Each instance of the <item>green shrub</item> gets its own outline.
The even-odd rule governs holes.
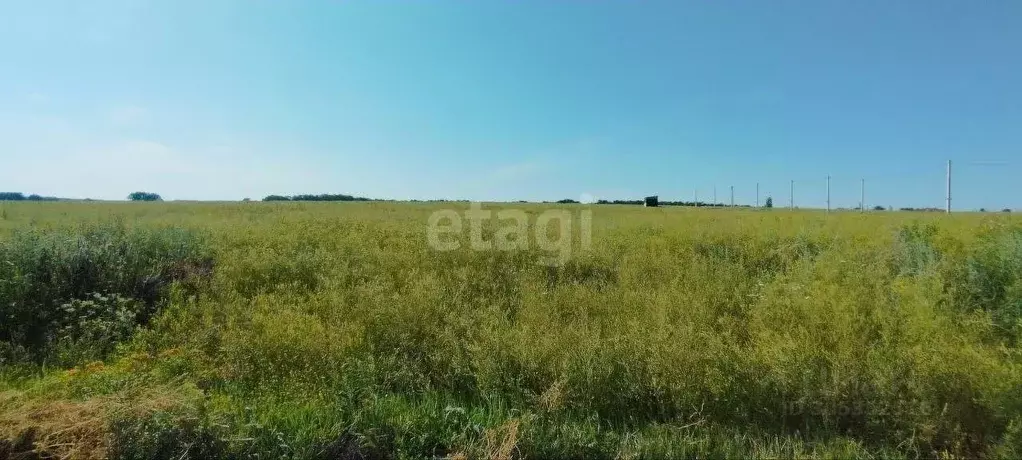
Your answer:
[[[986,234],[981,237],[976,249],[968,261],[966,267],[966,276],[962,279],[961,304],[989,312],[1001,335],[1011,340],[1022,339],[1022,229],[1001,229]]]
[[[127,337],[136,325],[145,324],[160,306],[162,297],[172,282],[206,274],[212,269],[212,260],[200,236],[194,232],[173,228],[130,228],[121,223],[104,223],[52,229],[30,228],[16,231],[9,239],[0,241],[0,320],[0,339],[8,349],[23,348],[36,362],[52,356],[59,343],[74,344],[73,348],[91,347],[99,351],[109,351],[112,344]]]
[[[241,457],[231,452],[225,438],[222,427],[212,426],[201,413],[183,413],[179,410],[163,410],[149,413],[117,418],[110,425],[110,438],[111,444],[108,458],[122,460],[172,460],[186,458],[214,458],[225,459]]]
[[[941,254],[934,244],[934,240],[939,230],[935,225],[921,225],[917,222],[909,226],[902,227],[898,232],[893,252],[893,259],[895,263],[894,271],[902,275],[918,275],[939,261]]]
[[[94,293],[85,299],[74,299],[60,306],[59,313],[54,320],[53,327],[49,332],[51,344],[57,352],[58,361],[66,363],[75,363],[101,359],[113,350],[116,344],[128,339],[140,321],[139,316],[145,312],[146,306],[142,302],[116,294],[106,295]]]

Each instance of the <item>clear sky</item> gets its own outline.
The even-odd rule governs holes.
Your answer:
[[[787,205],[789,180],[796,180],[796,205],[824,206],[826,175],[832,175],[833,206],[858,206],[860,177],[866,179],[867,204],[943,207],[945,160],[955,160],[955,207],[1022,208],[1022,2],[1015,0],[697,1],[609,0],[348,0],[74,1],[22,0],[0,4],[0,190],[69,197],[121,199],[134,190],[155,191],[170,199],[258,199],[267,194],[340,193],[399,199],[551,200],[589,196],[630,200],[652,193],[667,199],[711,199],[715,186],[722,202],[733,184],[738,202],[753,202],[756,182],[781,205]]]

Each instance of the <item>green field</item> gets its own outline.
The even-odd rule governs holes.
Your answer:
[[[570,258],[560,267],[538,263],[550,255],[535,244],[512,250],[472,251],[467,223],[459,250],[438,251],[427,245],[427,222],[436,209],[466,210],[468,203],[54,203],[0,204],[0,441],[0,459],[28,450],[65,458],[751,458],[1020,458],[1022,452],[1022,225],[1007,214],[877,213],[562,205],[574,216],[592,210],[591,247],[585,248],[574,221]],[[486,208],[520,208],[535,216],[558,205],[491,205]],[[493,221],[481,232],[488,240],[502,226]]]

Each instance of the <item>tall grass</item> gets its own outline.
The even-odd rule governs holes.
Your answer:
[[[0,437],[15,438],[35,425],[15,416],[31,408],[63,401],[103,402],[104,436],[91,455],[124,458],[522,458],[733,458],[737,457],[944,458],[1015,457],[1022,454],[1022,322],[1022,229],[1007,216],[837,213],[664,209],[606,206],[593,208],[593,244],[558,268],[535,263],[545,255],[541,250],[436,252],[426,244],[425,227],[430,212],[447,205],[375,203],[252,203],[208,205],[187,204],[11,206],[6,244],[30,254],[25,238],[59,242],[77,234],[89,241],[135,242],[88,246],[133,248],[90,257],[102,268],[78,269],[97,279],[84,289],[69,280],[36,289],[46,295],[11,297],[22,310],[38,299],[90,299],[89,292],[116,292],[124,298],[144,299],[136,273],[161,272],[177,260],[216,259],[207,281],[185,289],[181,283],[167,283],[148,327],[131,329],[129,341],[105,361],[10,384],[7,400],[0,396]],[[99,215],[136,219],[135,229],[87,226],[74,232],[37,233]],[[168,403],[139,413],[118,408],[157,394]],[[78,267],[69,255],[18,266]],[[533,216],[546,208],[525,206]]]
[[[0,243],[0,313],[4,320],[0,325],[0,363],[19,360],[19,356],[38,362],[54,358],[62,365],[74,365],[85,359],[96,359],[111,351],[114,344],[129,337],[135,326],[146,323],[157,311],[163,294],[171,282],[211,268],[211,262],[195,233],[173,228],[130,228],[121,223],[87,224],[56,230],[20,229]]]

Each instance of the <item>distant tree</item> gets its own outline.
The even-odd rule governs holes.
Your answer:
[[[765,203],[764,207],[767,208],[773,208],[773,202],[772,197],[767,197]]]
[[[876,205],[878,206],[874,206],[873,209],[875,211],[885,211],[886,209],[886,208],[880,205]]]
[[[980,212],[986,212],[988,211],[984,208],[980,208],[979,211]]]
[[[159,194],[139,191],[140,192],[134,192],[129,195],[128,198],[131,201],[162,201],[162,198]]]
[[[17,192],[0,192],[0,201],[22,201],[26,199],[23,193]]]
[[[55,197],[47,196],[41,196],[37,194],[32,194],[27,197],[27,200],[32,201],[59,201],[59,198]]]
[[[319,195],[303,194],[291,196],[271,195],[264,198],[263,201],[383,201],[380,200],[341,194],[323,194]]]
[[[575,204],[579,203],[578,201],[571,199],[564,199],[557,201],[557,203],[562,204]]]
[[[1006,213],[1010,213],[1013,211],[1009,208],[1006,208],[1002,210],[1002,212]]]
[[[243,202],[250,202],[251,200],[251,199],[247,197],[242,199]]]

